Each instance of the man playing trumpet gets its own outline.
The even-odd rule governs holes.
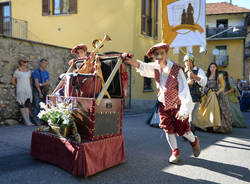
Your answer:
[[[70,67],[67,72],[68,73],[76,73],[78,69],[78,65],[81,64],[81,66],[85,59],[86,60],[87,51],[88,49],[86,45],[84,44],[79,44],[74,47],[73,48],[71,51],[72,54],[76,55],[77,58],[73,59],[72,59],[67,63],[71,66]],[[66,77],[63,77],[63,78],[56,88],[52,94],[52,95],[58,93],[58,95],[64,96],[64,89]],[[77,62],[81,61],[80,63]],[[94,67],[93,68],[94,70]]]
[[[72,71],[68,71],[70,72],[75,71],[75,73],[82,63],[83,62],[85,62],[87,58],[86,57],[88,48],[87,47],[85,44],[79,44],[75,46],[71,51],[72,54],[76,55],[77,58],[75,59],[71,59],[68,64],[71,66],[72,66]]]

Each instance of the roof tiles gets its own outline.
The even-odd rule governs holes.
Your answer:
[[[228,14],[239,13],[243,13],[250,12],[250,10],[246,8],[236,6],[226,2],[222,2],[220,3],[206,3],[206,15],[210,15],[223,14]]]

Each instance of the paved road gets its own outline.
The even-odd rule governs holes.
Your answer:
[[[205,133],[206,132],[197,132],[201,142],[202,152],[199,158],[192,157],[190,145],[185,141],[178,137],[178,143],[181,150],[181,161],[179,165],[172,165],[168,163],[168,158],[171,153],[164,136],[163,132],[158,128],[153,128],[143,123],[149,114],[143,114],[125,114],[124,121],[124,131],[126,150],[126,162],[97,174],[88,178],[75,177],[63,170],[57,167],[35,159],[29,156],[29,152],[31,136],[34,127],[18,126],[4,127],[0,127],[0,184],[17,184],[39,183],[54,184],[58,183],[105,184],[173,184],[185,183],[189,184],[202,184],[206,183],[211,184],[220,183],[233,184],[250,183],[250,128],[245,129],[233,128],[233,133],[229,135]],[[249,128],[250,126],[250,112],[244,114]]]

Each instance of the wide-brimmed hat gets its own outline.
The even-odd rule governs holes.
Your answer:
[[[73,48],[71,51],[72,54],[78,54],[75,52],[79,49],[83,49],[86,53],[88,49],[87,46],[88,45],[83,44],[79,44],[74,47]]]
[[[186,62],[184,61],[191,60],[193,63],[195,59],[193,55],[191,54],[186,54],[184,57],[183,61]]]
[[[19,65],[21,62],[29,62],[29,61],[28,57],[24,56],[20,56],[18,60]]]
[[[167,53],[169,49],[169,44],[165,43],[159,43],[153,46],[148,50],[146,55],[147,55],[148,58],[151,58],[154,54],[155,50],[159,49],[163,49],[162,48],[166,50]]]

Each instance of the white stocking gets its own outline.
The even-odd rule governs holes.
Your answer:
[[[166,138],[172,150],[174,150],[178,148],[177,146],[177,142],[175,134],[170,134],[166,133]]]
[[[195,138],[194,134],[190,131],[188,132],[186,132],[183,136],[191,142],[191,143],[195,142]]]
[[[24,120],[24,124],[27,125],[32,125],[31,120],[30,122],[29,114],[27,114],[27,108],[20,108],[20,111]]]
[[[30,124],[32,124],[30,118],[29,108],[25,108],[25,113],[27,120],[29,123]]]
[[[20,108],[20,111],[24,120],[24,124],[27,125],[28,124],[26,116],[26,109],[24,108]]]

